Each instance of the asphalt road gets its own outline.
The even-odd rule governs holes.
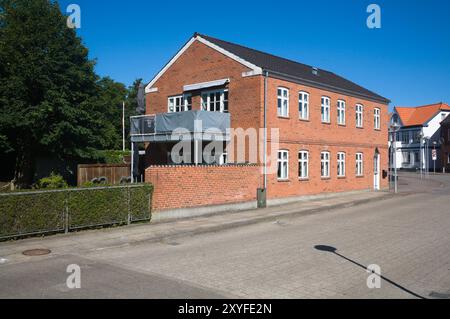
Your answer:
[[[401,194],[394,198],[358,206],[252,225],[209,234],[198,235],[155,243],[142,243],[92,251],[80,254],[76,247],[68,254],[0,263],[0,298],[240,298],[450,298],[450,176],[431,176],[431,181],[421,182],[417,175],[405,174],[400,179]],[[81,266],[81,289],[69,289],[66,284],[67,274],[66,269],[71,263]],[[370,264],[379,266],[382,278],[380,288],[368,288],[367,281],[370,274],[366,269]],[[335,251],[325,251],[317,249],[320,244],[334,247]]]

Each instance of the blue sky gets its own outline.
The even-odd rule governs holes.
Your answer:
[[[129,85],[138,77],[148,82],[189,38],[195,31],[332,71],[392,100],[392,105],[413,106],[443,101],[450,104],[450,0],[386,0],[322,0],[308,1],[298,0],[289,2],[277,1],[168,1],[135,0],[121,1],[95,0],[59,0],[63,12],[69,3],[78,3],[81,8],[82,27],[78,32],[89,49],[91,58],[97,59],[97,72]],[[381,6],[382,29],[368,29],[366,25],[367,14],[366,9],[372,2]]]

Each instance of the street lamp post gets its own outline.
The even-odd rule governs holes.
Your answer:
[[[422,131],[419,134],[419,143],[420,161],[420,177],[422,180],[423,176],[422,172],[423,168],[423,163],[424,155],[422,151],[422,144],[424,141],[424,135]]]
[[[398,194],[398,185],[397,166],[397,144],[396,146],[397,141],[396,137],[396,133],[399,127],[398,123],[394,122],[391,126],[391,131],[393,135],[393,157],[392,161],[394,166],[394,193]]]
[[[433,164],[434,176],[436,173],[436,162],[437,158],[434,157],[435,153],[437,156],[436,148],[437,142],[435,141],[433,141]]]

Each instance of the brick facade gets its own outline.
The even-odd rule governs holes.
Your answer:
[[[272,77],[269,73],[267,92],[267,128],[280,128],[280,149],[289,150],[289,180],[279,181],[276,174],[268,175],[267,195],[268,199],[334,192],[374,189],[374,155],[377,148],[380,154],[380,173],[388,170],[388,128],[385,123],[389,122],[387,105],[376,102],[347,95],[306,86]],[[158,80],[154,85],[158,91],[147,94],[147,114],[162,113],[167,112],[168,97],[182,94],[184,85],[229,78],[229,107],[232,128],[263,128],[264,108],[264,77],[260,75],[244,77],[242,73],[248,71],[247,67],[200,42],[194,42]],[[257,187],[263,187],[263,177],[259,168],[236,168],[236,166],[212,167],[199,167],[149,166],[146,171],[146,182],[155,183],[155,198],[154,209],[166,209],[228,203],[255,199]],[[290,93],[289,106],[289,118],[281,118],[277,116],[277,87],[288,88]],[[298,153],[301,149],[309,151],[309,180],[298,180]],[[299,120],[298,101],[298,91],[309,92],[309,121]],[[320,173],[320,155],[321,151],[330,151],[331,177],[323,180]],[[331,124],[321,123],[321,96],[328,96],[331,100]],[[346,101],[346,126],[337,125],[337,99]],[[337,178],[337,152],[346,152],[346,177]],[[356,152],[364,154],[364,175],[356,178],[355,170]],[[364,121],[363,128],[356,128],[355,104],[362,104],[364,108]],[[192,110],[201,110],[200,92],[192,92]],[[374,129],[374,108],[380,108],[381,130]],[[388,179],[380,176],[380,188],[388,188]],[[149,145],[147,155],[154,156],[155,145]]]
[[[229,165],[225,166],[151,166],[146,171],[145,181],[155,185],[152,205],[154,210],[160,210],[182,208],[209,205],[215,205],[235,203],[256,200],[256,192],[259,185],[259,180],[260,168],[256,165]]]

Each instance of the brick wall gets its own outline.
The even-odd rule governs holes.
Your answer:
[[[380,153],[380,171],[388,170],[389,159],[387,142],[388,136],[388,106],[379,103],[342,94],[323,90],[285,81],[280,79],[269,78],[268,85],[268,128],[280,128],[280,149],[289,150],[289,180],[280,182],[275,174],[268,177],[268,198],[276,198],[294,196],[366,189],[373,189],[374,185],[373,170],[374,172],[373,160],[376,147]],[[288,88],[290,93],[288,118],[280,118],[277,114],[277,87]],[[309,166],[309,180],[298,180],[298,152],[302,150],[308,150],[310,155]],[[300,90],[309,93],[309,121],[299,120],[298,99]],[[331,178],[322,180],[320,156],[322,151],[330,151]],[[321,123],[321,99],[322,95],[330,98],[330,124]],[[346,152],[346,178],[337,178],[337,152]],[[346,124],[342,125],[337,125],[337,103],[338,99],[346,101]],[[356,177],[355,170],[356,163],[355,153],[364,153],[364,177]],[[356,128],[356,104],[362,104],[364,108],[363,128]],[[379,108],[381,112],[381,130],[374,130],[374,108]],[[388,179],[380,177],[380,188],[388,188]]]
[[[151,166],[147,168],[145,173],[146,181],[154,184],[154,192],[152,205],[154,210],[161,210],[211,205],[228,204],[256,200],[256,194],[260,181],[260,167],[256,165],[230,165],[228,166]]]

